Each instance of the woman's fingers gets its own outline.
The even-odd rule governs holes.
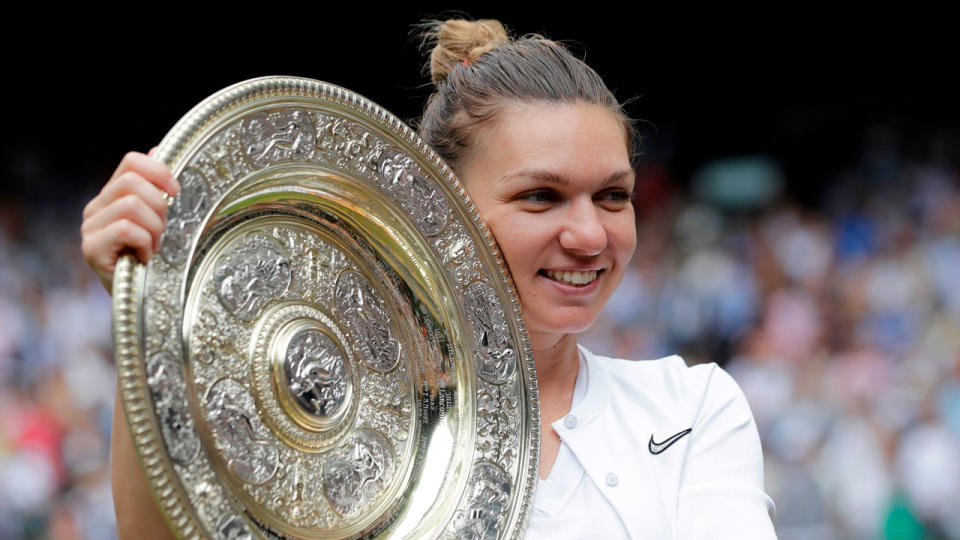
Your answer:
[[[170,170],[162,163],[145,154],[137,152],[128,152],[124,157],[109,181],[108,184],[126,172],[133,171],[137,173],[173,197],[179,192],[180,186],[176,179],[172,175]]]
[[[142,153],[131,152],[126,154],[114,173],[101,191],[84,209],[82,227],[82,250],[87,261],[92,266],[106,288],[110,290],[117,259],[125,252],[133,252],[141,262],[146,263],[154,252],[158,251],[168,209],[167,198],[179,193],[180,185],[164,164]]]
[[[155,185],[136,172],[127,171],[109,182],[103,189],[85,208],[83,216],[85,222],[95,216],[105,208],[124,198],[133,197],[140,199],[154,211],[158,216],[166,216],[167,202],[163,192],[158,189]]]
[[[126,249],[132,251],[140,262],[144,263],[148,261],[153,250],[153,237],[149,231],[137,224],[126,219],[121,219],[108,224],[106,227],[83,234],[81,248],[88,263],[94,269],[105,288],[109,291],[112,287],[112,278],[118,259]]]
[[[101,262],[107,262],[103,266],[113,272],[116,261],[123,250],[131,249],[142,263],[147,263],[152,253],[153,239],[151,233],[141,226],[129,220],[121,219],[96,232],[91,235],[94,243],[101,242],[105,245],[105,250],[96,251],[99,253],[113,254],[101,259]]]
[[[159,241],[165,225],[165,216],[166,212],[165,203],[159,210],[153,205],[148,203],[136,194],[129,194],[114,200],[111,204],[84,220],[80,230],[84,234],[105,228],[112,223],[124,219],[133,223],[146,230],[152,237],[151,251],[159,250]]]

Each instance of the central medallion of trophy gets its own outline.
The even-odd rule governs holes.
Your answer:
[[[285,387],[296,406],[287,412],[302,426],[309,429],[324,430],[343,416],[353,392],[352,379],[346,366],[345,356],[339,345],[332,340],[315,321],[306,320],[296,325],[282,355],[277,355],[275,359],[277,365],[278,385]]]
[[[359,392],[356,386],[359,375],[354,357],[343,344],[351,342],[334,321],[314,306],[295,302],[281,304],[268,311],[254,334],[251,368],[256,394],[263,403],[266,420],[287,442],[303,451],[314,452],[326,449],[338,440],[345,427],[349,427],[357,411],[357,397]]]

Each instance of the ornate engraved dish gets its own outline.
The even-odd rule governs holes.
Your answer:
[[[144,268],[127,257],[118,265],[114,288],[114,326],[118,372],[125,412],[151,488],[172,529],[183,538],[501,538],[522,536],[536,476],[539,440],[537,393],[531,353],[517,298],[492,237],[452,171],[404,124],[378,106],[342,88],[307,79],[271,77],[247,81],[221,91],[194,108],[168,134],[155,154],[177,174],[183,190],[171,204],[159,254]]]

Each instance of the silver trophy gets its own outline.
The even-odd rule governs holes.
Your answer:
[[[310,79],[270,77],[244,82],[221,91],[195,107],[168,133],[155,154],[178,177],[183,189],[170,206],[160,254],[143,267],[127,256],[118,265],[114,282],[114,335],[123,406],[143,468],[161,509],[175,533],[184,538],[504,538],[521,536],[530,510],[539,457],[539,413],[532,352],[522,321],[520,304],[490,232],[452,172],[406,125],[377,105],[345,89]]]

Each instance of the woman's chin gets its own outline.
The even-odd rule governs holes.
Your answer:
[[[534,334],[542,335],[546,336],[553,335],[578,334],[589,330],[597,320],[597,314],[586,316],[564,316],[562,314],[549,320],[545,321],[538,320],[532,317],[527,317],[526,322],[528,332],[533,340]]]

